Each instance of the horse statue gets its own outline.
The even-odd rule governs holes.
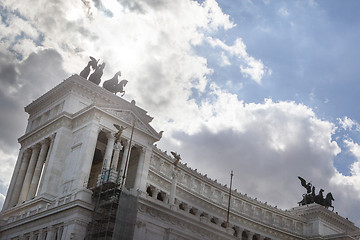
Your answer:
[[[115,94],[119,92],[122,93],[121,97],[124,96],[125,92],[124,88],[126,85],[128,81],[124,79],[125,80],[121,80],[118,84],[118,76],[122,75],[120,71],[114,75],[114,77],[108,80],[103,83],[103,87],[109,91]]]
[[[324,201],[323,192],[325,191],[322,189],[320,189],[319,194],[315,196],[314,201],[314,202],[318,204],[323,205]]]
[[[99,85],[101,81],[101,77],[103,74],[103,70],[105,66],[105,63],[103,63],[98,66],[97,67],[94,72],[94,73],[91,74],[88,80],[98,85]]]
[[[119,71],[116,73],[115,73],[114,77],[108,80],[104,81],[103,85],[103,89],[104,88],[109,91],[111,92],[115,92],[113,91],[115,90],[117,85],[118,85],[118,77],[121,76],[121,72]]]
[[[97,67],[97,65],[99,60],[97,60],[94,58],[90,56],[91,61],[89,61],[86,67],[80,72],[80,76],[81,76],[86,79],[87,79],[90,73],[90,66],[94,71]]]
[[[324,204],[325,208],[329,209],[327,208],[331,207],[332,209],[333,212],[334,210],[334,206],[332,206],[332,201],[335,201],[333,197],[331,192],[329,192],[326,196],[324,202],[323,206]]]
[[[314,203],[314,199],[312,195],[310,194],[303,194],[303,198],[299,203],[298,201],[299,206],[304,205],[305,205],[309,204]]]

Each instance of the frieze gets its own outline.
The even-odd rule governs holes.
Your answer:
[[[144,123],[137,118],[135,114],[128,110],[118,110],[118,111],[111,109],[104,109],[106,112],[111,114],[117,118],[129,124],[130,125],[132,125],[135,120],[135,127],[150,135],[153,135],[151,131],[146,127]]]
[[[26,147],[33,144],[50,135],[58,129],[63,126],[69,127],[71,124],[71,119],[64,115],[58,119],[39,129],[35,132],[31,132],[26,134],[20,138],[19,139],[20,144],[21,142],[22,147]]]

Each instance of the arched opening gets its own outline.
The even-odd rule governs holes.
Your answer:
[[[157,200],[164,201],[164,194],[166,193],[160,192],[159,192],[157,196]]]
[[[198,209],[194,208],[191,208],[189,212],[191,214],[196,215],[198,213]]]
[[[242,240],[250,240],[248,239],[248,235],[245,230],[244,232],[243,230],[242,235]]]
[[[212,217],[214,218],[211,218],[210,222],[214,223],[215,224],[219,223],[218,222],[218,219],[216,217]]]
[[[184,211],[185,211],[185,203],[181,203],[179,206],[179,210],[180,209]]]
[[[147,194],[151,197],[152,197],[152,191],[151,186],[148,186],[146,190]]]

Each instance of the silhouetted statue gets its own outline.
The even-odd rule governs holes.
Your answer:
[[[334,211],[334,207],[332,205],[332,201],[335,201],[333,197],[331,192],[329,192],[326,196],[324,202],[325,209],[326,208],[328,209],[330,206],[332,209],[332,211]]]
[[[307,191],[307,193],[305,194],[303,194],[303,198],[299,203],[298,201],[299,206],[302,205],[304,205],[314,203],[315,197],[315,186],[312,186],[311,182],[307,183],[306,180],[299,176],[297,177],[301,180],[301,184]]]
[[[87,79],[90,73],[90,68],[91,66],[94,71],[97,67],[97,64],[99,60],[97,60],[94,58],[90,56],[91,61],[89,61],[86,67],[80,72],[80,76],[81,76],[86,79]]]
[[[128,81],[127,80],[123,80],[118,83],[118,77],[121,76],[121,72],[119,70],[114,76],[114,77],[106,81],[104,81],[103,86],[106,89],[111,92],[116,94],[117,92],[124,93],[120,96],[122,96],[126,93],[125,92],[123,89],[126,85]]]
[[[103,74],[103,70],[105,66],[105,63],[103,63],[98,66],[97,67],[94,72],[94,73],[91,74],[88,80],[98,85],[99,85],[100,81],[101,83],[101,78]]]
[[[323,194],[324,190],[322,189],[321,188],[318,195],[315,195],[315,186],[312,186],[311,183],[306,183],[306,180],[302,178],[299,176],[298,178],[300,179],[301,183],[302,186],[306,188],[307,192],[306,194],[303,194],[303,198],[299,203],[298,201],[299,206],[301,205],[305,205],[313,203],[316,203],[325,207],[328,209],[330,206],[332,209],[332,211],[334,211],[334,207],[332,205],[332,201],[334,201],[334,199],[330,191],[326,196],[326,198],[324,198]]]
[[[307,189],[307,194],[310,194],[312,190],[312,185],[309,181],[309,183],[306,182],[306,180],[299,176],[297,177],[300,179],[301,183],[302,186]]]
[[[180,154],[175,153],[177,152],[172,152],[171,150],[171,153],[175,159],[174,164],[176,167],[177,165],[181,159]]]
[[[324,201],[323,192],[325,191],[322,189],[320,189],[319,194],[315,196],[314,201],[314,202],[319,204],[322,205],[323,205]]]
[[[124,129],[125,131],[126,127],[120,126],[116,124],[113,124],[113,126],[119,131],[114,134],[115,139],[115,143],[117,143],[120,139],[121,141],[121,136]]]

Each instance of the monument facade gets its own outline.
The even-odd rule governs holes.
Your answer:
[[[6,198],[1,214],[0,239],[58,240],[63,239],[88,239],[183,240],[232,239],[255,240],[340,239],[360,239],[359,229],[350,221],[315,203],[296,207],[290,210],[282,210],[235,191],[231,196],[229,221],[227,223],[227,212],[229,197],[229,188],[190,168],[179,161],[180,156],[175,154],[171,155],[157,148],[155,144],[161,139],[161,132],[157,132],[150,124],[152,118],[133,101],[129,102],[79,75],[73,75],[24,108],[29,117],[25,134],[19,138],[20,150]]]

